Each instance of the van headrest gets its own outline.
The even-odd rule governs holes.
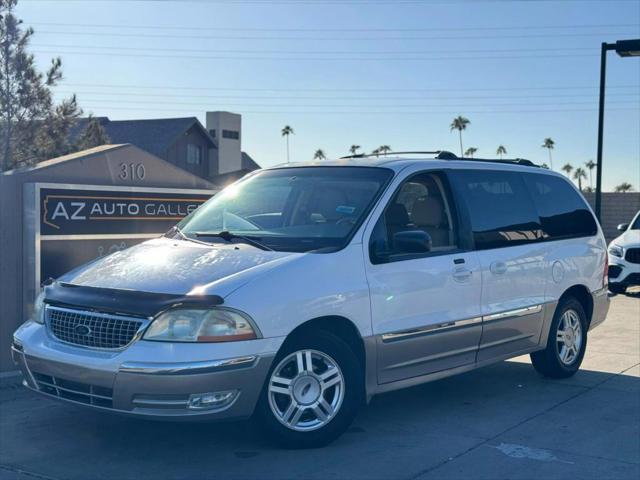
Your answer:
[[[437,227],[441,225],[443,221],[443,214],[444,212],[442,200],[438,197],[432,196],[425,196],[417,199],[414,204],[412,212],[412,220],[416,225]]]

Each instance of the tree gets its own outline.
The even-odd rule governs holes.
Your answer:
[[[107,144],[111,141],[99,120],[93,117],[90,117],[86,127],[76,143],[76,149],[80,151]]]
[[[633,191],[633,187],[630,183],[626,182],[623,182],[615,187],[615,192],[624,193],[631,191]]]
[[[294,131],[292,127],[288,125],[286,125],[281,131],[282,137],[283,135],[286,139],[286,143],[287,163],[291,162],[290,161],[290,157],[289,140],[289,136],[294,133]]]
[[[362,147],[359,145],[352,145],[349,149],[350,154],[352,155],[356,155],[358,150]]]
[[[566,173],[569,178],[571,173],[574,169],[574,168],[570,163],[566,163],[561,169],[562,170]]]
[[[375,148],[377,149],[372,150],[371,154],[374,155],[376,155],[377,158],[380,154],[381,153],[380,148]]]
[[[463,152],[462,133],[463,130],[466,130],[467,126],[470,125],[470,120],[462,116],[457,116],[459,117],[454,118],[450,126],[450,131],[458,130],[459,134],[460,152],[461,156],[464,156]]]
[[[379,154],[385,155],[391,151],[392,150],[390,146],[388,145],[382,145],[377,149]]]
[[[543,163],[539,166],[541,166],[541,168],[549,169],[549,168],[548,164],[544,163]]]
[[[548,151],[550,168],[553,170],[553,164],[551,150],[554,149],[555,143],[551,138],[548,137],[544,139],[543,145],[541,145],[542,148],[546,148]]]
[[[478,149],[475,147],[470,147],[465,151],[465,155],[470,158],[474,158],[473,157],[475,153]]]
[[[42,160],[67,153],[72,149],[67,140],[69,129],[73,122],[81,113],[74,95],[57,105],[54,104],[51,88],[57,85],[62,78],[62,63],[60,58],[54,58],[45,74],[37,71],[34,57],[26,51],[34,32],[32,28],[22,29],[22,22],[13,14],[18,0],[0,0],[0,171],[9,169],[22,165],[30,165]]]
[[[502,156],[507,154],[507,152],[506,148],[502,145],[501,145],[497,148],[496,153],[500,158],[501,160],[502,158],[504,157]]]
[[[592,171],[596,166],[597,165],[593,160],[589,160],[589,161],[585,163],[585,165],[589,172],[589,179],[590,189],[593,189],[592,175]]]
[[[578,181],[579,190],[583,191],[582,190],[582,179],[586,179],[587,175],[585,171],[582,167],[577,167],[579,168],[576,168],[573,175],[574,179]]]
[[[318,149],[314,154],[313,158],[316,160],[322,160],[326,159],[326,155],[324,151],[322,149]]]

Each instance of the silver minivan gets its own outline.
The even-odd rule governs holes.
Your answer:
[[[569,377],[578,370],[586,350],[588,331],[603,321],[608,310],[606,244],[598,223],[578,190],[562,176],[524,161],[489,161],[458,159],[450,153],[438,152],[428,158],[412,159],[391,156],[288,165],[257,171],[222,191],[164,235],[75,269],[43,288],[31,316],[14,334],[12,352],[27,387],[47,396],[104,411],[149,418],[199,421],[255,417],[273,439],[292,448],[322,446],[341,434],[372,395],[449,376],[527,353],[538,373],[553,378]]]

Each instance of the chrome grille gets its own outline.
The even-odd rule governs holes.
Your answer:
[[[143,324],[145,320],[135,318],[52,306],[46,306],[46,318],[49,331],[58,339],[65,342],[92,348],[109,349],[117,349],[122,348],[131,343]]]
[[[625,258],[628,262],[636,264],[640,264],[640,248],[629,248],[626,253]]]

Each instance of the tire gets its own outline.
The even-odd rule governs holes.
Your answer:
[[[286,448],[299,449],[325,446],[340,436],[351,424],[363,402],[364,394],[363,374],[360,361],[348,344],[333,334],[323,331],[313,331],[288,340],[276,357],[270,370],[256,408],[255,416],[267,438]],[[309,367],[309,357],[311,357],[311,371]]]
[[[626,291],[626,286],[622,284],[616,283],[609,283],[608,288],[611,293],[618,294],[624,294]]]
[[[572,297],[568,297],[560,302],[556,310],[551,324],[546,349],[535,352],[530,355],[533,366],[537,372],[546,377],[558,379],[570,377],[576,373],[582,362],[586,350],[587,340],[587,318],[582,305],[578,300]],[[570,349],[567,345],[574,345]],[[561,332],[567,332],[564,336]]]

